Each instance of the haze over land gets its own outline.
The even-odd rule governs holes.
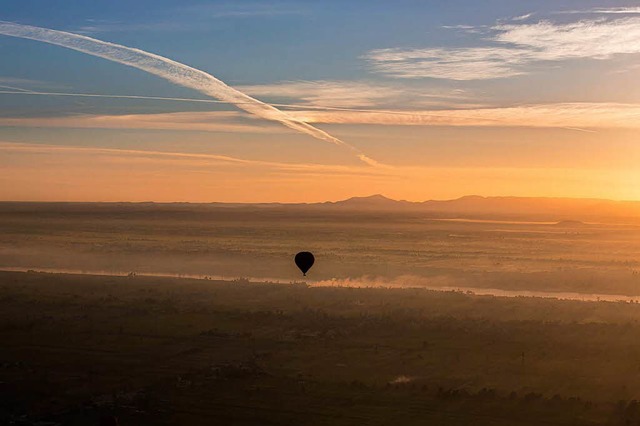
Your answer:
[[[234,278],[244,277],[290,282],[301,278],[291,259],[300,250],[311,250],[319,260],[308,278],[314,282],[336,279],[335,285],[444,286],[478,287],[520,290],[640,295],[637,272],[640,268],[640,223],[637,219],[638,203],[590,200],[466,197],[457,200],[414,203],[391,200],[379,195],[334,202],[307,204],[82,203],[0,203],[0,268],[60,270],[112,273],[178,274]]]

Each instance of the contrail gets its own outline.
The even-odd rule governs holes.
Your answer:
[[[309,163],[285,163],[257,160],[250,160],[222,155],[212,154],[194,153],[155,151],[121,149],[52,145],[12,143],[0,142],[0,151],[37,152],[61,152],[84,153],[110,154],[119,155],[133,155],[153,157],[181,159],[206,160],[239,164],[265,166],[280,169],[285,171],[302,172],[326,172],[334,174],[356,175],[367,176],[384,176],[384,171],[380,169],[364,169],[360,168],[355,170],[347,166],[338,166],[324,165]]]
[[[118,95],[79,93],[52,92],[34,91],[14,87],[4,86],[0,86],[12,89],[11,91],[5,90],[0,90],[0,94],[42,96],[77,97],[146,100],[156,100],[180,102],[226,104],[229,102],[209,99],[165,97],[134,95]],[[286,108],[294,108],[300,110],[327,111],[360,112],[358,113],[380,114],[397,115],[410,117],[417,121],[427,118],[435,119],[442,118],[446,119],[451,117],[446,115],[430,113],[408,112],[393,110],[379,110],[337,107],[293,104],[275,103],[269,105]],[[491,118],[475,118],[480,122],[493,123],[498,126],[510,123],[508,120]],[[568,127],[562,126],[558,129],[590,133],[597,133],[596,131],[574,127]]]
[[[8,88],[13,90],[0,90],[0,94],[22,95],[43,96],[78,97],[101,98],[126,99],[143,100],[155,100],[200,103],[227,104],[230,102],[225,101],[206,99],[150,96],[138,95],[118,95],[83,93],[55,92],[33,91],[14,87],[4,86],[0,86]],[[396,110],[381,110],[325,106],[297,104],[275,103],[270,103],[267,105],[288,108],[294,108],[300,110],[338,111],[351,112],[356,112],[378,114],[382,113],[386,114],[407,116],[414,117],[428,117],[445,118],[446,116],[430,113],[425,113],[407,112]],[[501,121],[501,120],[485,118],[484,121]],[[244,103],[235,103],[236,106]]]
[[[14,91],[18,91],[21,93],[33,93],[29,90],[10,86],[3,85],[0,85],[0,88],[9,89]],[[2,91],[1,93],[13,93],[15,92],[10,92]]]
[[[229,86],[210,74],[164,57],[141,50],[95,39],[77,34],[43,28],[0,21],[0,34],[43,42],[67,48],[143,70],[179,85],[187,87],[234,105],[250,113],[262,118],[279,122],[288,127],[311,136],[317,139],[327,141],[348,149],[352,152],[361,160],[369,165],[376,166],[381,165],[356,148],[331,135],[272,106],[249,96]]]

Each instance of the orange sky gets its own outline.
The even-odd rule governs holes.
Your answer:
[[[316,18],[331,12],[310,6],[304,13],[285,14],[278,23],[263,14],[227,14],[225,23],[251,16],[244,24],[212,37],[220,22],[182,16],[179,30],[142,15],[125,24],[85,25],[24,18],[35,12],[17,7],[14,22],[0,24],[0,200],[65,201],[313,202],[380,193],[392,198],[412,200],[449,199],[471,194],[622,199],[640,200],[640,144],[640,12],[634,4],[585,9],[580,2],[542,2],[534,9],[513,5],[475,16],[443,6],[439,16],[429,14],[429,8],[416,5],[414,11],[384,7],[391,28],[367,30],[379,14],[364,9],[343,28],[338,13],[315,28]],[[20,23],[32,21],[46,29],[33,29]],[[302,20],[317,32],[303,31]],[[117,43],[106,50],[101,40]],[[339,38],[329,29],[340,28]],[[359,23],[359,32],[349,29]]]
[[[20,144],[0,144],[3,161],[0,179],[11,184],[0,187],[0,198],[7,200],[78,201],[180,201],[203,202],[218,201],[241,202],[308,202],[343,199],[355,195],[382,193],[392,198],[414,200],[455,198],[463,194],[508,195],[626,199],[640,199],[640,189],[636,184],[640,176],[636,168],[618,169],[499,167],[422,167],[408,166],[377,168],[358,165],[329,166],[313,164],[265,162],[239,162],[206,154],[193,154],[85,148],[66,148]]]

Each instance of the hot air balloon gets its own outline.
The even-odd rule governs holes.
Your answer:
[[[298,267],[303,273],[304,276],[306,276],[307,271],[313,266],[315,259],[312,253],[308,252],[299,252],[295,257],[295,262]]]

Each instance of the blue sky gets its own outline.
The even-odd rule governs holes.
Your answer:
[[[487,194],[626,197],[640,196],[628,183],[620,182],[619,191],[611,191],[611,181],[628,180],[640,152],[636,148],[637,125],[633,124],[640,108],[640,45],[630,37],[640,33],[640,10],[634,1],[22,1],[3,4],[0,20],[66,31],[152,52],[212,74],[226,83],[265,102],[298,105],[285,109],[293,115],[343,140],[388,166],[404,168],[413,177],[419,168],[444,170],[440,179],[463,170],[485,176],[475,185],[448,186],[446,190],[400,184],[406,176],[397,176],[394,186],[365,182],[337,192],[328,188],[318,189],[314,199],[336,198],[369,189],[411,199],[463,196],[468,192]],[[239,111],[234,105],[159,101],[0,94],[0,143],[190,153],[232,156],[241,160],[359,167],[359,162],[347,152]],[[0,84],[8,90],[209,99],[204,93],[178,86],[139,70],[48,44],[0,35]],[[557,190],[523,185],[521,194],[512,194],[519,186],[501,185],[514,169],[528,170],[521,179],[529,179],[531,169],[564,180]],[[295,200],[296,186],[287,186],[287,179],[301,178],[292,174],[282,178],[276,198]],[[418,123],[406,113],[431,114],[435,121]],[[574,174],[586,173],[591,179],[581,187]],[[355,111],[325,111],[306,108],[336,107]],[[264,176],[255,170],[243,175],[246,179]],[[206,196],[230,199],[231,194],[215,193]],[[255,190],[238,198],[251,201]],[[37,185],[37,174],[28,179],[29,185]],[[362,109],[381,111],[374,115],[357,111]],[[484,181],[487,175],[495,176],[491,185]],[[612,178],[621,169],[625,178]],[[72,191],[58,195],[75,198]],[[235,170],[227,179],[237,179]],[[101,199],[113,199],[107,192]],[[204,195],[189,199],[206,200]]]
[[[232,85],[255,84],[294,80],[338,80],[367,79],[384,80],[383,76],[371,72],[362,56],[375,49],[391,48],[454,47],[479,45],[477,34],[468,34],[450,27],[459,25],[482,26],[534,12],[541,18],[562,10],[586,10],[603,5],[603,2],[583,1],[564,2],[550,1],[517,1],[325,1],[321,2],[221,1],[123,1],[93,2],[65,1],[19,1],[4,5],[0,16],[2,20],[81,33],[160,54],[210,72]],[[11,61],[3,61],[0,71],[4,77],[24,78],[71,86],[82,90],[95,87],[98,78],[101,90],[142,93],[161,90],[169,94],[177,89],[117,65],[32,42],[3,38],[0,43],[0,53]],[[624,6],[630,2],[605,2],[607,7]],[[446,82],[421,82],[420,87],[427,83],[447,86]],[[555,15],[558,20],[567,20],[563,16]],[[405,81],[408,86],[417,82]]]

